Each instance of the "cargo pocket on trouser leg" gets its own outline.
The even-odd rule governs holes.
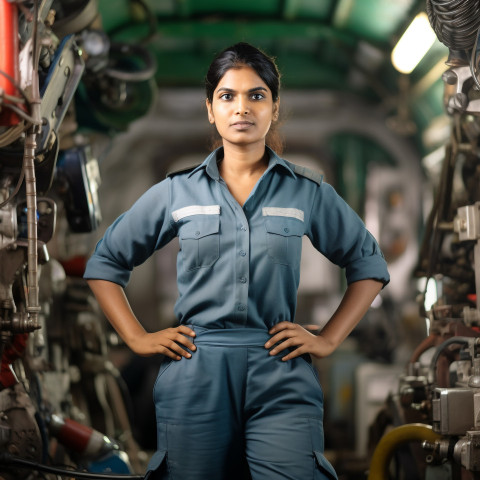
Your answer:
[[[167,451],[156,451],[150,460],[144,480],[168,480],[166,464],[166,459]]]
[[[315,451],[314,450],[314,454],[318,470],[324,475],[317,478],[322,479],[326,478],[330,480],[339,480],[333,467],[323,455],[321,452]]]
[[[323,429],[322,420],[315,418],[310,418],[309,420],[313,454],[315,464],[314,475],[314,480],[339,480],[333,467],[323,455],[324,449]]]

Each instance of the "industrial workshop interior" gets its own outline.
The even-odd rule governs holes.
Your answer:
[[[212,152],[216,131],[208,120],[204,80],[212,59],[229,46],[245,41],[274,58],[281,75],[279,131],[284,147],[281,157],[331,186],[359,216],[378,243],[391,278],[345,340],[328,357],[311,357],[311,367],[324,395],[322,456],[334,469],[315,468],[315,479],[364,480],[467,480],[480,478],[480,76],[480,2],[469,0],[0,0],[0,480],[119,479],[180,479],[166,454],[164,476],[157,476],[147,468],[157,449],[158,428],[152,392],[166,356],[135,354],[108,321],[84,276],[86,264],[108,227],[146,191],[167,178],[184,178]],[[177,255],[183,254],[177,237],[134,269],[125,291],[133,311],[147,333],[177,327]],[[319,337],[348,287],[344,271],[317,251],[303,235],[295,322]],[[309,479],[285,473],[257,476],[252,469],[244,480]],[[227,287],[216,296],[229,295]]]

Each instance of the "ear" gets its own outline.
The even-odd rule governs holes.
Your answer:
[[[214,124],[215,122],[214,116],[213,114],[212,105],[208,98],[206,100],[206,106],[208,115],[208,119],[211,124]]]
[[[279,116],[280,98],[278,98],[273,104],[273,114],[272,118],[274,122],[278,120]]]

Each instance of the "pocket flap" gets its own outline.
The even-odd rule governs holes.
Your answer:
[[[180,230],[180,239],[198,239],[210,235],[219,233],[219,217],[215,216],[214,218],[205,218],[201,220],[191,221],[182,226]]]
[[[149,462],[148,466],[147,467],[147,472],[145,478],[145,480],[149,479],[149,473],[157,470],[162,464],[165,461],[167,452],[163,450],[157,450],[153,455]]]
[[[304,232],[304,225],[302,221],[293,218],[283,217],[267,217],[265,220],[265,224],[267,232],[279,235],[286,236],[303,236]]]
[[[312,452],[314,453],[317,463],[317,465],[323,473],[327,475],[327,478],[334,480],[338,480],[338,479],[337,475],[333,467],[324,456],[321,452],[317,451]]]

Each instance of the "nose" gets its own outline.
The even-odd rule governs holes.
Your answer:
[[[237,99],[236,105],[236,109],[235,113],[238,115],[245,115],[249,113],[249,111],[248,102],[242,97],[244,96],[239,95]]]

